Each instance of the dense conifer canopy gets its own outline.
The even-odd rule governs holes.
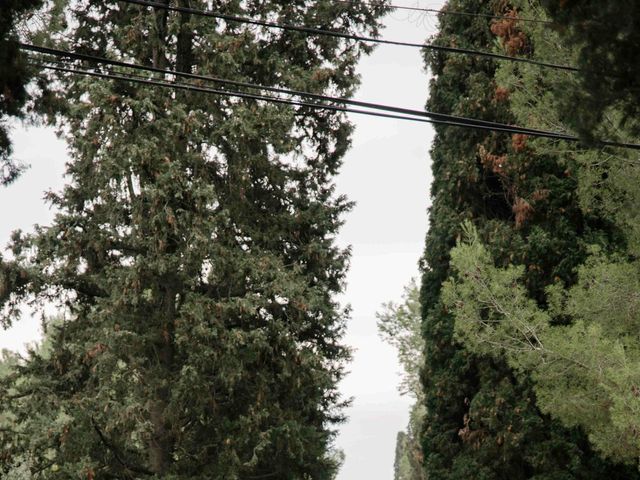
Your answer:
[[[544,292],[532,292],[528,285],[531,266],[514,258],[506,262],[495,262],[493,249],[483,246],[490,238],[479,239],[473,227],[468,224],[462,240],[452,253],[455,275],[445,286],[445,303],[455,318],[456,334],[470,351],[507,361],[514,369],[532,376],[538,407],[569,427],[581,426],[600,455],[637,466],[639,450],[637,410],[638,384],[637,301],[640,242],[640,215],[636,206],[640,200],[640,169],[637,152],[619,149],[575,148],[549,141],[528,139],[524,148],[537,160],[548,156],[566,167],[565,176],[574,179],[573,212],[584,219],[576,225],[578,241],[584,245],[584,259],[573,267],[574,278],[549,277]],[[496,76],[499,86],[509,93],[510,108],[519,121],[527,120],[543,128],[552,125],[568,129],[574,126],[609,136],[637,138],[637,119],[624,117],[639,104],[630,93],[605,82],[593,90],[585,79],[596,72],[587,70],[582,75],[568,76],[556,72],[543,75],[536,69],[502,65]],[[533,47],[533,57],[583,62],[588,57],[606,63],[620,56],[620,51],[611,44],[611,57],[603,54],[609,42],[627,46],[629,52],[639,45],[626,44],[634,34],[624,26],[628,18],[621,20],[620,31],[611,28],[621,8],[620,1],[596,5],[589,2],[564,2],[550,14],[560,16],[573,11],[573,17],[562,17],[571,30],[557,32],[531,24],[518,26]],[[524,0],[513,1],[523,16],[545,15],[537,3]],[[576,43],[576,33],[606,28],[609,34]],[[557,192],[542,183],[527,201],[543,196],[550,200]],[[627,59],[617,58],[621,63],[606,71],[615,74],[638,67]],[[576,105],[568,113],[565,96],[573,99],[574,95],[592,99]],[[527,217],[551,214],[533,203],[536,212],[528,212]],[[581,115],[589,108],[594,115],[585,120]],[[604,112],[590,102],[601,102]],[[634,16],[634,8],[630,6],[626,14]]]
[[[539,411],[530,378],[517,373],[501,358],[473,351],[460,343],[454,335],[454,317],[442,297],[442,284],[453,272],[450,266],[450,251],[462,234],[463,221],[472,221],[496,265],[518,264],[524,266],[523,283],[533,301],[544,302],[544,287],[556,281],[571,285],[575,280],[575,269],[585,258],[588,244],[615,235],[615,229],[607,219],[581,211],[577,194],[579,184],[572,172],[573,166],[550,151],[536,152],[529,139],[520,135],[488,134],[436,125],[437,133],[431,153],[433,165],[432,204],[423,265],[424,272],[421,295],[426,364],[422,374],[426,399],[423,445],[427,478],[448,479],[474,478],[479,479],[637,478],[638,472],[603,461],[590,447],[585,435],[577,428],[566,429]],[[430,86],[429,110],[515,124],[510,105],[511,90],[496,81],[496,65],[488,60],[459,56],[448,56],[427,52],[427,63],[435,77]],[[482,17],[441,15],[440,29],[434,43],[489,50],[497,48],[512,55],[529,55],[537,48],[515,22],[501,22],[492,24]],[[504,2],[453,0],[447,6],[453,10],[488,14],[506,14]],[[546,75],[537,70],[539,82]]]
[[[0,362],[0,477],[7,480],[72,478],[109,479],[333,480],[343,455],[334,447],[335,426],[344,420],[338,385],[350,352],[341,342],[348,312],[335,301],[343,286],[350,253],[334,242],[349,200],[335,193],[334,182],[353,129],[342,112],[45,70],[36,74],[18,47],[18,36],[61,49],[155,68],[155,74],[68,60],[65,65],[173,81],[163,69],[348,98],[358,86],[357,61],[372,48],[359,40],[232,22],[233,16],[376,37],[386,8],[378,2],[321,0],[155,0],[153,7],[112,0],[2,0],[0,7],[0,186],[15,180],[21,168],[11,157],[8,119],[24,116],[25,104],[46,115],[69,143],[68,185],[46,198],[59,211],[51,225],[13,234],[6,259],[0,256],[0,327],[15,325],[27,305],[44,316],[45,340],[25,357],[3,352]],[[632,151],[585,148],[594,137],[626,142],[638,137],[640,91],[637,87],[640,5],[592,0],[449,0],[432,44],[579,66],[579,72],[540,69],[539,63],[496,62],[486,57],[425,49],[425,63],[433,75],[427,107],[432,112],[581,135],[585,145],[439,125],[431,152],[433,173],[432,198],[420,288],[408,286],[402,305],[387,304],[378,317],[382,338],[397,348],[404,373],[401,390],[416,397],[408,428],[396,438],[395,480],[561,480],[638,479],[640,354],[637,344],[640,237],[640,166]],[[189,8],[216,11],[230,20],[191,14]],[[33,76],[38,80],[31,103],[26,89]],[[42,7],[37,22],[23,22],[27,14]],[[43,314],[53,305],[58,313],[50,320]]]
[[[340,342],[346,315],[333,298],[341,289],[349,253],[333,243],[348,201],[334,194],[332,179],[349,144],[351,127],[343,114],[136,85],[69,75],[56,75],[66,105],[57,119],[70,144],[69,186],[48,198],[60,211],[52,226],[30,235],[15,234],[12,247],[15,258],[0,265],[0,289],[5,325],[15,321],[18,305],[29,299],[53,302],[64,310],[64,321],[50,327],[50,349],[34,354],[3,382],[2,406],[11,412],[8,427],[0,432],[4,475],[29,472],[36,478],[85,478],[330,479],[336,471],[336,454],[332,450],[333,426],[343,418],[337,386],[348,351]],[[185,14],[98,0],[73,1],[61,12],[67,16],[67,31],[50,32],[50,40],[67,49],[154,66],[290,88],[349,96],[357,84],[356,61],[367,48],[352,41],[250,27]],[[220,12],[375,34],[382,8],[365,4],[286,1],[213,2]],[[170,4],[203,8],[210,2],[179,0]]]

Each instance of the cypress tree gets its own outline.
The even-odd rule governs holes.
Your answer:
[[[56,302],[66,309],[66,321],[51,327],[52,345],[47,354],[34,352],[4,386],[2,404],[15,411],[14,434],[2,443],[7,472],[28,468],[34,478],[73,478],[328,479],[335,474],[336,462],[331,450],[334,425],[343,419],[337,386],[348,351],[340,342],[346,314],[333,298],[341,290],[348,254],[333,242],[349,202],[334,193],[332,179],[349,144],[351,129],[343,114],[190,92],[170,91],[123,82],[59,75],[68,104],[60,120],[70,145],[69,186],[48,198],[60,211],[51,227],[39,229],[34,235],[15,234],[12,245],[15,259],[0,266],[0,291],[7,324],[14,320],[15,306],[28,297]],[[84,0],[67,10],[70,26],[61,45],[72,50],[158,67],[303,90],[350,95],[356,86],[355,64],[367,47],[353,41],[245,26],[187,14],[99,0]],[[265,2],[218,1],[213,6],[221,13],[376,35],[382,8],[358,3],[312,2],[282,0]],[[199,0],[162,0],[163,4],[205,9],[211,3]]]
[[[569,284],[575,281],[575,267],[583,261],[587,244],[597,237],[611,235],[610,227],[604,219],[585,216],[578,207],[575,179],[568,168],[551,155],[537,155],[529,149],[525,138],[436,125],[436,135],[431,152],[433,167],[432,203],[423,266],[421,297],[426,361],[422,376],[426,401],[423,448],[428,479],[561,479],[638,478],[637,471],[601,460],[590,448],[584,434],[578,429],[566,429],[539,412],[530,379],[515,373],[501,360],[472,353],[457,342],[453,332],[454,320],[441,299],[442,284],[451,274],[449,253],[461,233],[461,223],[472,221],[498,266],[516,262],[525,266],[525,284],[531,298],[542,303],[544,287],[557,279]],[[513,122],[508,100],[509,92],[497,86],[495,80],[496,64],[492,61],[476,57],[426,52],[426,61],[434,76],[430,87],[429,110],[507,123]],[[509,54],[528,54],[534,47],[517,28],[503,31],[500,24],[492,24],[485,18],[442,15],[434,43],[491,51],[498,43]],[[448,8],[485,14],[505,13],[504,2],[450,0]]]
[[[591,444],[603,456],[637,465],[638,455],[636,397],[636,344],[629,332],[636,331],[635,297],[631,292],[637,291],[638,213],[631,205],[637,203],[640,167],[633,161],[637,155],[633,150],[602,148],[577,148],[572,144],[544,139],[528,139],[525,148],[538,159],[551,155],[568,167],[566,174],[576,178],[578,203],[591,234],[582,234],[582,239],[591,243],[586,259],[576,270],[576,281],[567,287],[558,277],[544,290],[545,301],[531,301],[531,291],[520,284],[525,265],[513,258],[507,268],[497,268],[468,225],[466,237],[451,253],[456,277],[444,285],[443,298],[456,319],[456,333],[469,350],[504,359],[517,370],[531,374],[539,408],[570,426],[579,425],[588,433]],[[547,128],[565,124],[562,102],[556,98],[563,92],[586,94],[579,75],[545,71],[526,65],[501,64],[496,76],[501,86],[509,89],[509,107],[520,122]],[[528,41],[535,46],[534,58],[573,62],[581,47],[572,47],[563,32],[554,33],[547,25],[526,23],[517,27],[526,30]],[[599,135],[606,138],[634,137],[608,119],[623,117],[624,104],[610,110],[607,117],[597,128]],[[538,3],[525,0],[516,2],[524,17],[536,16],[542,12]],[[502,21],[501,33],[512,29],[518,22]],[[601,229],[593,229],[595,219],[600,219]],[[616,232],[612,235],[593,235],[597,232]],[[563,88],[570,82],[574,82],[570,90]],[[544,208],[544,202],[535,208]]]

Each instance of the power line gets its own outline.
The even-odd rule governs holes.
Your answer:
[[[115,80],[162,87],[171,89],[213,94],[222,96],[249,99],[296,106],[314,108],[314,109],[362,114],[379,117],[414,121],[426,123],[438,123],[456,126],[468,126],[463,123],[449,122],[445,121],[382,113],[373,111],[354,109],[339,106],[297,101],[278,97],[215,89],[188,84],[148,79],[139,76],[97,72],[74,68],[47,65],[40,63],[32,63],[36,67],[57,71],[99,78]],[[474,125],[480,129],[489,129],[481,125]]]
[[[275,87],[266,86],[208,76],[144,66],[126,62],[111,60],[96,56],[63,51],[45,47],[21,44],[21,48],[28,50],[52,55],[101,63],[140,70],[220,83],[224,85],[230,85],[312,98],[318,100],[329,101],[379,110],[426,118],[448,125],[485,127],[489,130],[514,133],[573,141],[579,141],[579,137],[549,131],[516,126],[483,120],[425,111],[410,109],[323,95]],[[619,146],[634,148],[634,144],[603,141],[602,145]],[[323,106],[316,103],[310,104],[302,102],[306,106]],[[393,118],[410,119],[403,116],[389,116]],[[209,89],[209,93],[217,93],[221,91]],[[262,99],[268,100],[275,98],[262,96]],[[352,110],[353,114],[365,112]],[[176,85],[174,82],[166,85]]]
[[[147,79],[130,75],[97,72],[79,69],[47,65],[39,63],[39,67],[57,71],[99,78],[115,80],[162,87],[170,89],[212,94],[222,96],[240,98],[310,108],[318,110],[322,110],[351,113],[387,118],[468,128],[509,133],[521,133],[523,131],[515,128],[492,126],[473,123],[473,119],[468,118],[469,122],[458,122],[415,117],[383,113],[367,110],[356,109],[342,106],[300,101],[278,97],[215,89],[188,84]],[[536,133],[526,133],[530,136],[577,142],[581,142],[578,137],[550,132],[541,131]],[[640,150],[640,144],[623,143],[608,141],[599,141],[600,145]]]
[[[288,31],[293,31],[313,35],[327,36],[370,43],[427,49],[443,52],[479,56],[496,60],[517,62],[535,65],[542,67],[575,72],[580,71],[577,67],[546,62],[536,60],[462,48],[430,44],[408,42],[383,39],[339,32],[334,30],[329,30],[283,23],[278,23],[269,21],[250,18],[185,7],[166,5],[152,1],[144,0],[116,0],[124,3],[156,8],[199,16],[214,18],[226,21],[278,29]]]
[[[500,20],[511,20],[528,23],[536,23],[550,25],[555,25],[555,22],[547,20],[523,17],[517,17],[505,15],[497,15],[477,13],[457,10],[452,10],[447,8],[441,9],[436,9],[413,6],[404,6],[392,4],[385,5],[385,4],[362,0],[333,0],[337,3],[350,4],[363,4],[373,6],[379,6],[394,10],[401,10],[427,13],[443,15],[462,16]]]
[[[29,51],[60,57],[105,64],[120,67],[193,79],[246,88],[309,98],[317,100],[334,102],[343,104],[380,110],[400,114],[457,122],[471,122],[481,125],[515,129],[524,134],[551,133],[546,131],[488,121],[426,111],[405,108],[324,95],[278,87],[259,85],[247,82],[237,81],[202,75],[141,65],[133,63],[107,59],[103,57],[66,51],[52,48],[21,43],[20,48]]]

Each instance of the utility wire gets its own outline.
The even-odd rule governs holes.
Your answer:
[[[87,76],[157,86],[177,90],[189,91],[212,94],[227,97],[241,98],[309,108],[320,110],[353,113],[379,117],[412,121],[424,123],[440,124],[482,130],[512,133],[522,133],[521,130],[508,127],[491,126],[468,122],[458,122],[389,114],[369,110],[355,109],[342,106],[300,101],[278,97],[215,89],[188,84],[147,79],[128,75],[98,72],[79,69],[47,65],[40,63],[36,65],[51,70]],[[578,137],[542,131],[538,133],[528,133],[529,136],[576,142],[581,141]],[[640,144],[623,143],[608,141],[599,141],[600,145],[640,150]]]
[[[80,69],[49,65],[32,61],[34,66],[55,71],[76,74],[92,77],[163,87],[170,89],[212,94],[227,97],[234,97],[311,108],[319,110],[325,110],[361,114],[386,118],[415,121],[426,123],[440,123],[457,126],[468,126],[463,123],[450,122],[398,115],[388,114],[373,111],[347,108],[340,106],[298,101],[289,99],[224,90],[215,89],[188,84],[148,79],[140,76],[98,72]],[[489,128],[481,125],[474,126],[484,130]]]
[[[496,127],[516,129],[521,133],[526,134],[544,133],[549,134],[553,132],[516,126],[495,122],[432,112],[398,107],[393,106],[324,95],[301,91],[269,86],[259,85],[247,82],[237,81],[179,71],[171,70],[108,59],[92,55],[76,53],[52,48],[21,43],[20,48],[27,51],[40,53],[53,56],[104,64],[173,76],[205,81],[257,90],[309,98],[316,100],[327,101],[390,112],[399,114],[416,116],[441,120],[467,123],[472,122],[476,124]]]
[[[462,16],[500,20],[512,20],[527,23],[536,23],[550,25],[555,25],[554,21],[523,17],[517,17],[505,15],[496,15],[477,13],[457,10],[453,10],[446,8],[440,9],[426,8],[414,6],[404,6],[392,4],[386,4],[379,2],[360,0],[333,0],[337,3],[348,4],[363,4],[371,6],[380,6],[388,9],[421,12],[443,15]]]
[[[455,47],[381,39],[329,30],[283,23],[279,23],[239,16],[220,13],[208,10],[203,10],[185,7],[167,5],[147,0],[116,0],[123,3],[133,4],[200,16],[214,18],[230,22],[255,25],[289,31],[294,31],[312,35],[328,36],[364,42],[434,50],[443,52],[478,56],[503,61],[509,61],[530,64],[553,69],[576,72],[580,71],[577,67],[540,61],[527,58],[517,57]]]

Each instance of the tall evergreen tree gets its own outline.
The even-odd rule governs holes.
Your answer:
[[[28,468],[34,478],[278,479],[329,479],[337,467],[331,452],[334,424],[342,419],[337,385],[348,351],[340,342],[345,316],[333,297],[342,285],[348,254],[333,243],[348,201],[335,195],[332,179],[349,144],[351,128],[343,114],[109,81],[62,74],[59,79],[69,104],[59,122],[67,132],[72,159],[67,170],[71,183],[50,201],[60,210],[52,226],[29,236],[16,234],[12,246],[15,259],[0,266],[0,291],[7,324],[13,321],[17,303],[30,297],[63,303],[69,318],[54,331],[50,355],[32,354],[13,383],[6,384],[2,401],[16,412],[15,435],[2,445],[6,471]],[[70,2],[68,26],[61,45],[72,50],[164,68],[311,91],[350,95],[357,85],[356,62],[367,46],[349,40],[250,27],[193,15],[99,0]],[[231,0],[212,2],[220,13],[375,35],[384,7],[355,2],[285,0],[240,2]],[[211,2],[200,0],[161,0],[162,4],[205,9]]]
[[[539,408],[570,426],[579,425],[589,434],[589,439],[602,455],[637,465],[639,452],[637,403],[638,383],[637,301],[640,242],[640,214],[635,207],[640,199],[640,167],[635,150],[615,148],[577,148],[571,144],[543,139],[528,139],[526,148],[538,158],[551,155],[567,166],[567,174],[577,179],[577,202],[582,214],[592,226],[598,217],[613,235],[583,235],[583,241],[591,243],[587,258],[576,270],[576,283],[555,278],[545,290],[544,301],[535,301],[522,283],[524,267],[517,258],[510,259],[507,268],[496,267],[489,253],[469,226],[465,240],[452,253],[452,264],[458,275],[446,283],[443,296],[456,321],[456,333],[468,350],[504,359],[517,370],[532,375]],[[535,67],[502,64],[496,74],[501,87],[509,91],[510,108],[519,123],[528,122],[542,128],[556,128],[580,121],[582,105],[578,106],[575,118],[567,119],[562,92],[571,91],[583,96],[587,94],[581,75],[567,75],[561,72],[541,72]],[[528,23],[520,25],[534,46],[534,58],[542,59],[554,58],[563,63],[572,63],[583,54],[581,45],[575,45],[562,31],[555,33],[545,25]],[[626,105],[622,103],[615,108],[608,107],[606,117],[594,127],[605,138],[625,137],[633,139],[631,121],[625,129],[611,119],[625,118]],[[512,0],[524,16],[546,19],[539,3],[528,0]],[[605,5],[600,18],[593,14],[592,21],[603,22],[611,27],[617,22],[603,14],[612,5]],[[610,91],[608,95],[616,96],[619,92]],[[582,125],[592,130],[595,125]]]
[[[40,0],[3,0],[0,4],[0,185],[5,185],[13,181],[20,172],[20,166],[11,160],[11,143],[6,123],[8,116],[19,116],[27,98],[26,85],[29,80],[29,73],[25,60],[18,49],[17,36],[15,28],[17,20],[21,15],[38,7],[43,2]]]
[[[514,373],[503,360],[473,353],[457,342],[454,336],[454,320],[441,296],[443,282],[451,275],[450,252],[461,232],[461,223],[466,220],[473,222],[498,266],[514,261],[526,266],[524,282],[531,298],[542,303],[544,287],[556,279],[571,284],[575,279],[574,269],[585,257],[587,244],[595,238],[610,235],[610,226],[604,219],[585,215],[579,209],[576,194],[577,184],[568,167],[551,154],[537,155],[529,149],[526,138],[439,126],[431,153],[433,165],[432,205],[423,266],[424,272],[421,295],[426,364],[422,374],[426,399],[426,414],[423,437],[423,448],[428,479],[559,479],[638,478],[637,471],[603,461],[590,448],[585,435],[578,429],[566,429],[539,412],[530,379]],[[475,57],[427,52],[427,63],[434,75],[428,106],[429,110],[508,123],[513,121],[509,106],[509,92],[495,83],[496,64],[492,61]],[[517,27],[504,29],[482,17],[442,15],[435,43],[490,51],[498,45],[510,54],[528,54],[534,47]],[[485,14],[505,13],[504,2],[451,0],[448,8]]]

